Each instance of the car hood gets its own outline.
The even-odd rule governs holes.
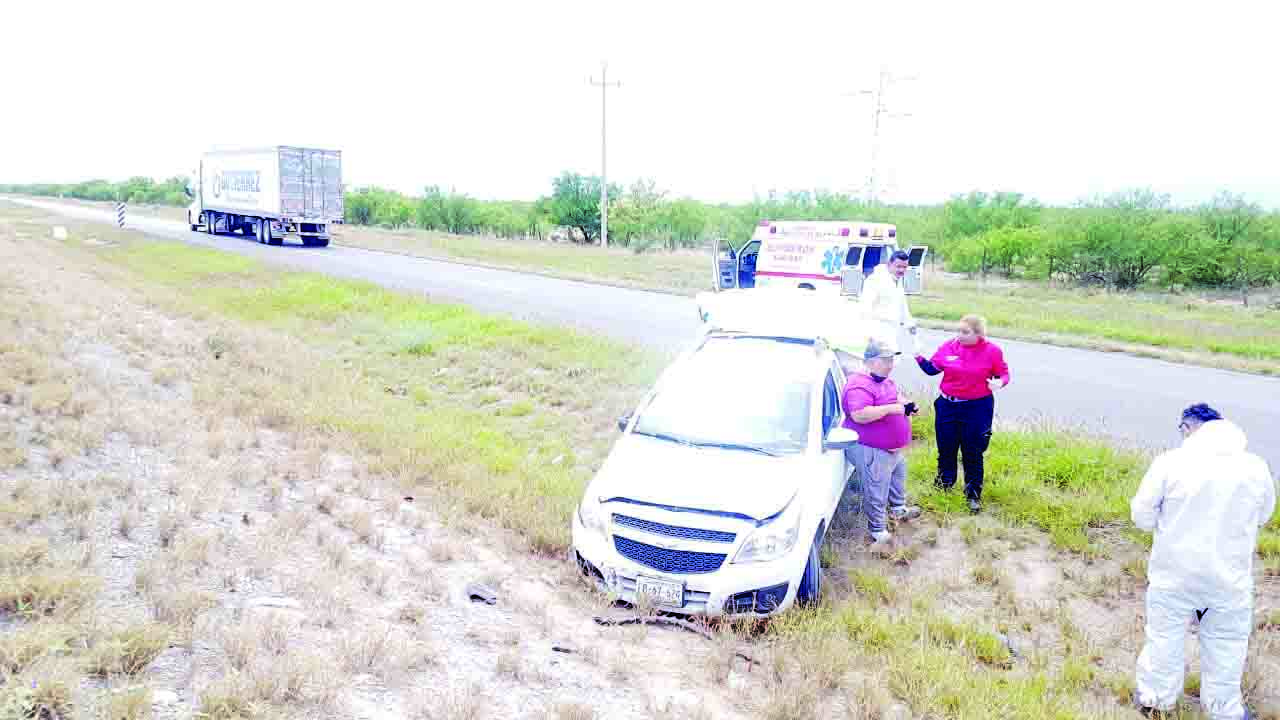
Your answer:
[[[796,494],[805,458],[801,455],[773,457],[747,451],[692,447],[644,436],[628,435],[619,440],[587,491],[602,503],[622,499],[644,504],[741,516],[745,519],[762,520],[779,513]],[[615,503],[609,510],[617,511]]]

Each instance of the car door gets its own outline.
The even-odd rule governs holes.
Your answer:
[[[829,526],[830,520],[836,511],[847,486],[851,468],[848,467],[843,450],[828,450],[822,449],[822,468],[827,494],[823,507]],[[823,379],[822,428],[821,433],[824,440],[833,428],[840,427],[845,419],[841,399],[844,382],[844,375],[837,362],[833,362]]]

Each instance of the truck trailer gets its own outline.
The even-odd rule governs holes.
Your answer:
[[[265,244],[281,245],[288,236],[297,236],[305,246],[321,247],[329,244],[331,224],[342,223],[344,214],[340,151],[286,146],[216,151],[203,154],[187,189],[193,200],[188,209],[188,223],[193,231],[203,228],[209,234],[240,232]]]

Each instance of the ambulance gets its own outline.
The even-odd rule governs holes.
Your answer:
[[[713,290],[790,287],[817,291],[824,294],[859,296],[865,279],[879,265],[888,263],[893,253],[899,249],[896,225],[861,221],[783,221],[761,220],[747,243],[738,249],[718,244],[715,253]],[[928,246],[908,247],[909,267],[903,283],[906,294],[920,294],[923,290],[924,261],[928,251]]]

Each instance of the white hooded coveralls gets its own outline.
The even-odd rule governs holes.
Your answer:
[[[1154,531],[1154,542],[1149,563],[1145,642],[1137,663],[1136,684],[1138,702],[1145,706],[1162,710],[1171,710],[1183,691],[1185,631],[1197,612],[1207,610],[1200,621],[1201,705],[1214,720],[1239,720],[1244,717],[1241,683],[1253,616],[1253,560],[1258,532],[1272,517],[1276,496],[1275,482],[1264,459],[1246,451],[1246,436],[1240,428],[1226,420],[1209,421],[1185,439],[1181,446],[1155,458],[1131,503],[1132,520],[1139,528]]]
[[[860,300],[861,307],[866,316],[876,324],[878,339],[891,343],[896,350],[907,352],[908,350],[901,335],[903,329],[909,330],[916,327],[916,323],[909,310],[906,296],[900,281],[893,276],[886,265],[881,264],[877,266],[866,280],[862,289]],[[913,340],[910,351],[919,352],[918,344],[914,341],[915,335],[910,335]]]

